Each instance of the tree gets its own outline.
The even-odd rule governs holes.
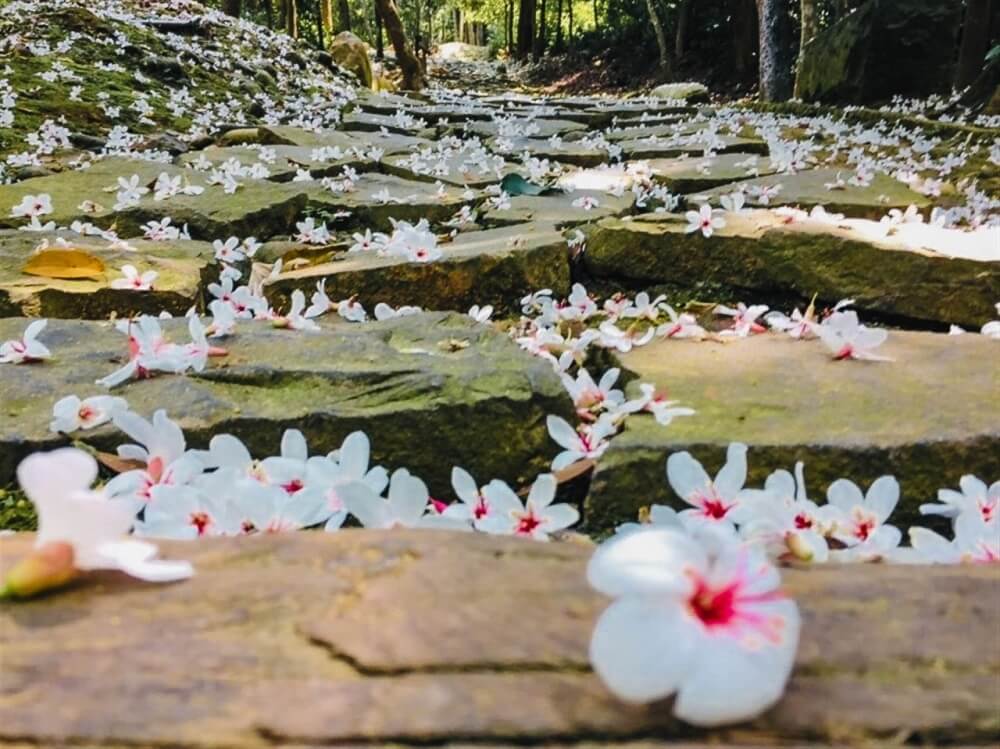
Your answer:
[[[241,0],[223,0],[222,7],[224,12],[229,15],[234,17],[239,18],[241,14],[241,7],[242,3]]]
[[[819,26],[817,0],[800,0],[800,44],[797,70],[801,70],[803,66],[807,52],[807,44],[818,34]],[[795,84],[795,95],[800,97],[800,78],[797,74]]]
[[[691,8],[691,0],[680,0],[677,11],[677,26],[676,30],[674,55],[676,60],[680,61],[686,51],[687,43],[687,37]]]
[[[792,24],[789,12],[789,0],[757,0],[758,25],[759,29],[759,72],[760,94],[763,101],[784,101],[790,98],[793,90],[792,66],[793,60],[792,35]]]
[[[658,0],[646,0],[647,7],[659,50],[661,75],[665,78],[669,78],[671,76],[669,50],[667,44],[667,40],[663,25],[658,15],[656,5]]]
[[[982,72],[985,65],[985,57],[989,49],[991,20],[993,12],[993,0],[967,0],[966,9],[955,79],[955,88],[964,88],[972,84]]]
[[[298,0],[282,0],[282,4],[285,30],[288,35],[295,39],[299,37]]]
[[[352,31],[351,14],[351,10],[348,0],[338,0],[339,31]]]
[[[517,40],[517,56],[522,59],[528,56],[533,51],[535,27],[534,24],[536,5],[535,0],[520,0],[519,9]]]
[[[420,91],[425,85],[423,66],[414,54],[408,42],[395,0],[376,0],[378,10],[393,47],[395,54],[403,79],[403,88],[414,91]]]

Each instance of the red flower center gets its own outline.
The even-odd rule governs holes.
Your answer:
[[[192,525],[196,527],[199,537],[205,534],[209,525],[211,525],[211,520],[208,514],[202,511],[200,512],[191,513],[189,520]]]
[[[542,523],[541,519],[534,515],[531,511],[519,517],[517,526],[515,531],[517,535],[531,535]]]

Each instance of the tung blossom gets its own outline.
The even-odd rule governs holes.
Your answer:
[[[672,712],[680,719],[696,725],[713,726],[755,717],[779,701],[792,668],[799,639],[800,619],[796,604],[781,594],[779,573],[761,553],[738,543],[726,534],[707,534],[697,539],[671,528],[648,528],[617,535],[597,549],[587,569],[591,586],[614,600],[598,620],[590,644],[590,661],[599,677],[616,696],[631,702],[650,702],[676,694]]]
[[[718,209],[713,210],[710,204],[705,203],[696,211],[692,210],[686,212],[685,217],[688,222],[685,232],[690,233],[700,231],[705,238],[710,238],[716,230],[725,227],[726,223]]]
[[[682,516],[715,522],[730,523],[739,522],[742,493],[747,473],[747,445],[740,443],[731,443],[727,449],[726,463],[713,479],[708,476],[701,464],[686,451],[670,454],[666,464],[668,482],[676,494],[693,508],[680,512]]]
[[[579,512],[567,503],[552,504],[556,494],[557,482],[553,474],[541,474],[534,481],[527,498],[523,503],[508,485],[498,480],[491,481],[482,491],[485,501],[490,510],[477,527],[488,533],[520,536],[546,542],[551,534],[568,528],[579,520]]]
[[[82,399],[74,395],[70,395],[58,400],[53,407],[53,420],[48,428],[53,432],[70,433],[80,430],[86,430],[94,428],[110,421],[114,415],[128,409],[128,404],[124,398],[100,395]]]
[[[33,454],[21,462],[17,469],[18,480],[25,493],[35,506],[38,514],[38,531],[35,541],[35,557],[59,558],[62,568],[48,580],[35,580],[31,590],[17,590],[18,570],[12,569],[1,592],[17,594],[24,591],[29,594],[71,580],[73,569],[82,571],[104,569],[119,570],[134,577],[152,582],[167,582],[186,579],[194,573],[188,562],[156,561],[157,548],[150,543],[124,538],[133,525],[135,511],[126,503],[110,500],[101,493],[89,490],[98,473],[97,463],[90,455],[74,448],[64,448],[50,452]],[[31,558],[21,564],[30,564]]]
[[[123,277],[111,281],[111,288],[123,290],[144,291],[153,291],[153,284],[158,276],[158,272],[150,270],[140,274],[134,265],[129,264],[125,264],[122,268]]]
[[[553,459],[552,470],[557,471],[581,460],[599,458],[606,450],[609,445],[608,438],[614,434],[616,428],[612,422],[605,418],[599,419],[595,424],[581,427],[579,431],[574,429],[570,424],[560,417],[550,414],[546,421],[548,431],[553,440],[565,449]]]
[[[873,350],[884,343],[888,337],[888,332],[883,329],[868,328],[860,323],[856,312],[849,310],[835,312],[823,321],[816,331],[835,359],[840,360],[850,359],[874,361],[892,361],[891,358],[874,354]]]
[[[37,339],[48,323],[46,319],[40,319],[32,322],[28,325],[21,339],[7,341],[0,345],[0,363],[6,363],[21,364],[38,362],[51,357],[51,353],[48,348]]]

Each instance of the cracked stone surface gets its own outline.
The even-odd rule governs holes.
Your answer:
[[[592,531],[606,530],[636,517],[640,507],[655,504],[681,505],[666,482],[665,465],[668,453],[688,449],[712,475],[723,465],[726,446],[733,440],[748,443],[749,486],[760,486],[771,472],[803,460],[810,496],[819,501],[832,481],[845,476],[865,486],[882,474],[896,475],[903,494],[892,518],[897,527],[928,523],[917,511],[919,504],[932,500],[939,487],[957,485],[961,475],[1000,476],[1000,346],[984,336],[953,336],[893,330],[878,353],[895,358],[894,362],[834,361],[820,341],[798,341],[779,335],[734,340],[724,343],[662,340],[620,356],[622,366],[698,412],[695,416],[678,418],[666,429],[649,417],[632,418],[599,462],[585,506],[584,523]]]
[[[510,199],[510,207],[501,209],[487,205],[483,211],[483,221],[489,226],[502,226],[535,222],[563,227],[570,227],[599,220],[604,218],[624,215],[632,210],[636,197],[631,193],[618,196],[595,190],[578,190],[571,193],[561,193],[535,196],[519,195]],[[595,202],[590,206],[573,204],[587,198]]]
[[[566,239],[554,226],[535,223],[461,233],[453,241],[440,245],[444,257],[434,262],[418,263],[366,253],[340,253],[332,261],[286,272],[265,286],[265,294],[277,309],[288,305],[292,291],[300,288],[308,295],[314,290],[317,282],[325,278],[327,294],[334,300],[357,295],[370,314],[379,301],[393,306],[414,305],[427,309],[450,309],[465,312],[473,305],[491,304],[499,312],[516,312],[521,297],[540,288],[551,288],[557,294],[569,294],[570,272]]]
[[[211,359],[204,373],[184,375],[165,375],[130,383],[112,391],[128,400],[130,407],[148,419],[156,408],[169,408],[193,447],[205,447],[213,434],[230,433],[242,439],[254,455],[270,455],[285,428],[301,428],[316,455],[337,449],[346,434],[362,428],[371,438],[373,459],[394,467],[406,467],[424,479],[435,493],[449,491],[451,465],[463,465],[477,475],[501,478],[519,486],[547,467],[556,450],[543,424],[548,413],[572,414],[572,403],[549,364],[524,352],[505,335],[462,314],[428,313],[360,326],[329,317],[320,320],[322,331],[312,334],[276,329],[263,322],[242,322],[236,336],[221,343],[230,354]],[[37,364],[1,367],[0,486],[13,482],[15,465],[29,452],[67,444],[67,438],[47,431],[53,402],[69,393],[85,397],[104,391],[94,382],[124,364],[127,340],[108,323],[51,320],[40,338],[52,351],[54,359]],[[123,437],[107,425],[85,433],[88,443],[111,452]],[[19,337],[28,322],[21,318],[0,319],[0,341]],[[184,320],[164,321],[165,336],[176,343],[188,340]]]
[[[584,262],[591,276],[613,289],[646,289],[660,285],[673,289],[690,289],[705,285],[722,289],[724,295],[782,307],[805,307],[816,293],[821,304],[833,305],[842,298],[853,298],[862,314],[946,329],[952,322],[975,330],[993,317],[995,300],[1000,299],[1000,263],[945,257],[932,252],[910,249],[891,237],[876,242],[855,231],[811,220],[788,224],[769,212],[751,211],[725,214],[726,225],[707,239],[700,232],[688,233],[684,215],[663,214],[604,220],[590,230]]]
[[[283,746],[563,746],[655,748],[769,743],[779,734],[788,745],[867,746],[905,736],[918,743],[988,744],[1000,729],[996,706],[1000,635],[996,627],[1000,571],[984,567],[926,568],[874,566],[785,571],[786,590],[798,600],[805,622],[795,669],[785,698],[753,723],[714,730],[695,729],[672,719],[669,702],[637,707],[618,702],[588,669],[586,648],[594,622],[606,601],[586,587],[584,571],[591,551],[586,542],[544,544],[492,537],[424,531],[342,531],[336,534],[310,533],[160,544],[164,556],[192,559],[198,572],[188,583],[152,586],[111,573],[93,574],[58,596],[0,608],[4,668],[0,676],[0,746],[182,746],[200,749]],[[4,539],[0,570],[29,549],[30,534]]]

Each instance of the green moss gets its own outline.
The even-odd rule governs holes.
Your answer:
[[[0,489],[0,530],[32,531],[37,529],[37,517],[34,506],[18,489]]]

